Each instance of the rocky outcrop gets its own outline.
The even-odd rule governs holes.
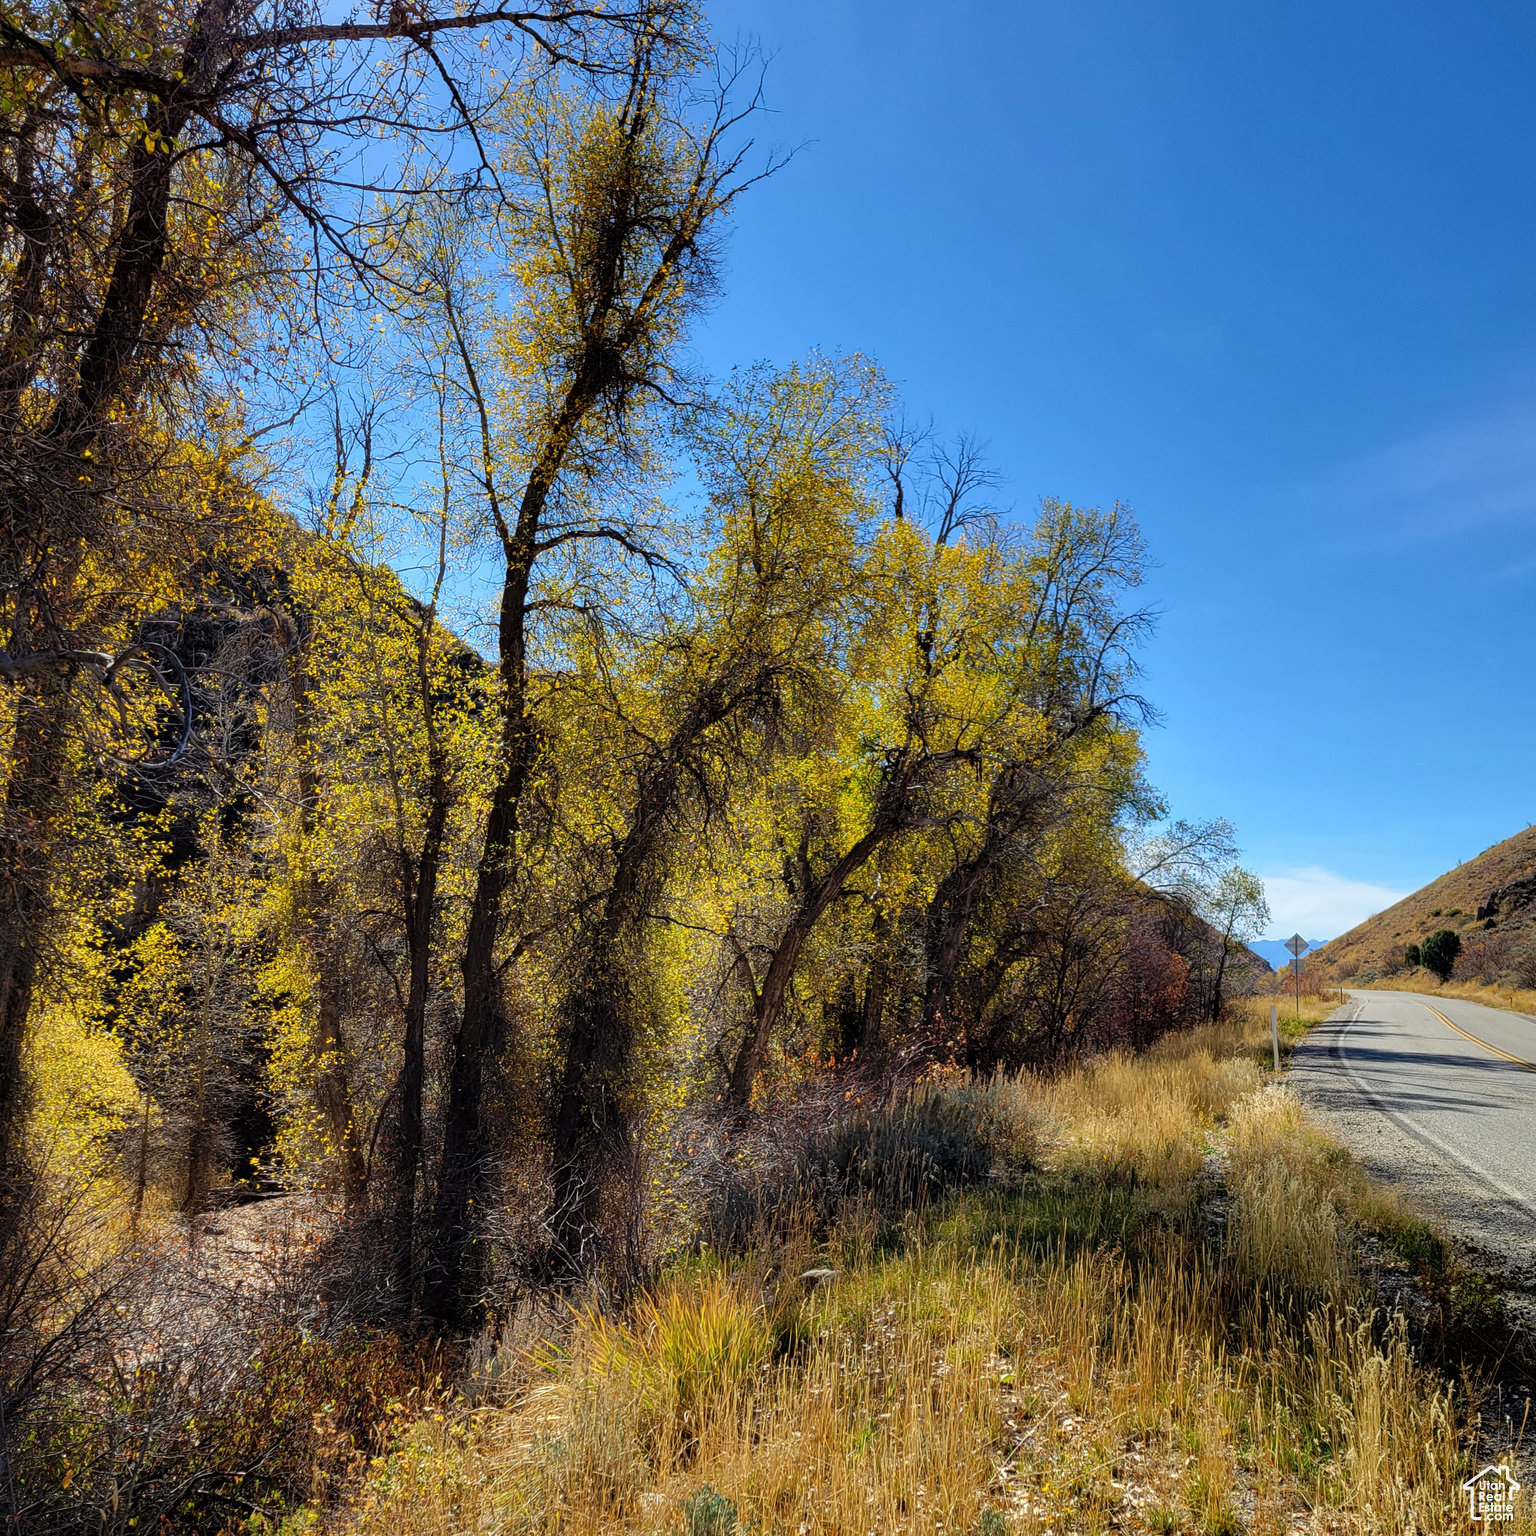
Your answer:
[[[1509,882],[1492,890],[1476,910],[1475,917],[1479,921],[1491,918],[1507,918],[1536,902],[1536,874]]]

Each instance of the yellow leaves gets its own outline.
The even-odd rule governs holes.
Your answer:
[[[67,1002],[59,1001],[40,1009],[29,1054],[32,1067],[32,1104],[28,1130],[41,1166],[46,1166],[52,1176],[70,1182],[103,1177],[111,1167],[112,1140],[136,1113],[140,1100],[137,1086],[124,1065],[120,1043],[115,1036],[89,1024]]]

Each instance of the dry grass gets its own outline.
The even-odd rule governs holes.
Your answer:
[[[1459,998],[1495,1008],[1536,1015],[1536,990],[1470,982],[1449,981],[1441,986],[1427,970],[1417,969],[1392,977],[1384,977],[1364,985],[1370,990],[1391,990]]]
[[[1035,1171],[956,1195],[892,1224],[867,1207],[847,1211],[830,1235],[791,1229],[740,1258],[687,1258],[622,1318],[576,1313],[555,1342],[523,1354],[505,1405],[413,1424],[374,1466],[353,1506],[330,1517],[336,1531],[646,1533],[652,1536],[936,1532],[983,1536],[1110,1530],[1435,1532],[1460,1529],[1465,1404],[1412,1357],[1402,1322],[1372,1314],[1355,1267],[1350,1222],[1396,1219],[1344,1155],[1307,1125],[1289,1091],[1269,1078],[1267,1005],[1222,1026],[1169,1039],[1140,1058],[1111,1057],[1050,1082],[1026,1077],[986,1087],[989,1121],[1046,1150]],[[833,1283],[809,1288],[800,1274],[817,1264],[837,1270]]]

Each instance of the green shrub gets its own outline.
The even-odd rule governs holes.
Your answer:
[[[1395,1235],[1395,1246],[1403,1260],[1416,1270],[1434,1276],[1440,1275],[1445,1269],[1447,1253],[1444,1241],[1425,1221],[1414,1219],[1405,1223]]]
[[[947,1188],[979,1182],[989,1176],[992,1160],[973,1109],[958,1093],[920,1086],[895,1108],[844,1120],[807,1149],[806,1167],[842,1195],[858,1191],[873,1195],[879,1202],[902,1206]]]
[[[1417,967],[1422,963],[1420,946],[1414,942],[1404,946],[1403,961],[1404,966],[1411,968]]]
[[[717,1492],[706,1483],[683,1503],[683,1536],[734,1536],[737,1526],[737,1506],[735,1501]]]
[[[1461,949],[1461,940],[1454,931],[1439,928],[1421,943],[1420,948],[1420,962],[1443,982],[1449,978]]]
[[[444,1362],[433,1344],[350,1326],[325,1339],[284,1324],[243,1340],[255,1347],[228,1370],[214,1347],[142,1363],[110,1393],[83,1379],[72,1398],[37,1406],[11,1469],[35,1530],[106,1530],[100,1511],[116,1503],[117,1517],[110,1529],[173,1533],[223,1530],[231,1507],[279,1521],[309,1500],[332,1499],[369,1456],[382,1453],[400,1411],[429,1407],[441,1390],[438,1373]]]

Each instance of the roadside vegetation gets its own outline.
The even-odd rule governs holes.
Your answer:
[[[927,1171],[928,1195],[914,1205],[879,1183],[854,1181],[834,1206],[768,1205],[740,1242],[678,1254],[621,1310],[586,1305],[494,1362],[493,1401],[407,1424],[347,1507],[324,1518],[326,1530],[651,1532],[806,1531],[1284,1531],[1292,1528],[1428,1532],[1458,1530],[1476,1383],[1426,1367],[1410,1345],[1405,1319],[1380,1309],[1360,1262],[1359,1233],[1374,1233],[1430,1269],[1447,1261],[1436,1236],[1365,1179],[1341,1149],[1316,1133],[1270,1068],[1267,1005],[1260,999],[1226,1023],[1171,1036],[1140,1056],[1111,1055],[1052,1078],[930,1075],[887,1131]]]

